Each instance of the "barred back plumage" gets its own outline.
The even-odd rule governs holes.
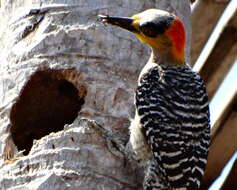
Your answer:
[[[147,141],[155,160],[158,177],[166,181],[166,189],[176,189],[193,190],[198,189],[205,168],[209,144],[209,134],[210,130],[209,123],[209,113],[208,100],[203,82],[199,75],[192,71],[189,66],[172,66],[158,65],[148,70],[140,79],[140,84],[136,91],[135,103],[138,115],[139,115],[142,132]],[[150,188],[148,184],[143,187]],[[149,183],[145,179],[144,183]],[[156,189],[154,187],[150,189]]]
[[[151,55],[149,60],[140,74],[135,100],[136,109],[135,116],[130,125],[130,141],[137,160],[144,164],[149,163],[147,168],[143,186],[145,190],[196,190],[200,185],[206,163],[208,151],[210,130],[208,100],[203,82],[197,73],[193,72],[189,66],[185,65],[185,46],[186,42],[185,28],[181,19],[175,15],[166,11],[157,9],[149,9],[129,17],[111,17],[107,15],[100,15],[99,18],[102,22],[118,26],[132,32],[143,43],[147,44],[151,49]]]

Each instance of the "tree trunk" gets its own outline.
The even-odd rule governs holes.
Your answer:
[[[0,18],[0,56],[1,60],[0,69],[0,153],[1,157],[0,166],[0,189],[79,189],[83,190],[92,189],[114,189],[142,189],[143,170],[133,159],[129,159],[125,148],[129,135],[128,130],[129,118],[133,116],[133,93],[139,73],[149,57],[150,50],[136,40],[133,35],[113,27],[107,27],[96,20],[98,14],[105,14],[121,16],[128,16],[146,9],[156,7],[173,12],[183,19],[187,30],[187,55],[189,55],[190,27],[190,9],[188,0],[163,0],[145,1],[83,0],[66,1],[60,0],[33,0],[11,1],[2,0]]]

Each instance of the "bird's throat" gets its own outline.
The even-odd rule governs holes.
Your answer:
[[[136,36],[141,42],[146,44],[150,46],[152,50],[152,55],[151,53],[150,61],[154,62],[155,63],[162,63],[170,65],[183,65],[184,63],[185,52],[184,54],[185,46],[185,40],[182,38],[171,36],[171,34],[174,35],[174,31],[169,31],[170,36],[166,35],[160,35],[155,38],[153,38],[147,37],[141,34],[136,34]]]
[[[181,54],[183,55],[178,55],[174,53],[172,49],[168,50],[163,50],[165,51],[159,50],[152,48],[151,56],[150,57],[149,62],[155,63],[159,65],[165,65],[176,66],[180,66],[185,64],[184,57],[184,53]]]

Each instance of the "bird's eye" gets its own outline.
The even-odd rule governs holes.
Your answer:
[[[141,32],[145,35],[149,37],[156,37],[158,34],[155,23],[151,22],[147,22],[143,24],[140,26],[140,28]]]
[[[168,15],[160,17],[155,20],[143,23],[140,27],[141,32],[145,35],[149,37],[156,37],[156,36],[164,33],[169,27],[172,22],[173,22],[174,18],[172,15]]]

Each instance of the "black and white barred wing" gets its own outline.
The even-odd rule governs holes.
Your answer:
[[[151,149],[153,156],[157,163],[157,169],[161,179],[163,179],[168,186],[174,188],[195,189],[200,186],[200,182],[205,168],[209,144],[209,132],[210,134],[208,100],[203,82],[199,76],[187,67],[173,68],[172,67],[161,70],[156,66],[147,72],[141,79],[140,84],[136,93],[136,106],[142,127],[142,131]]]

